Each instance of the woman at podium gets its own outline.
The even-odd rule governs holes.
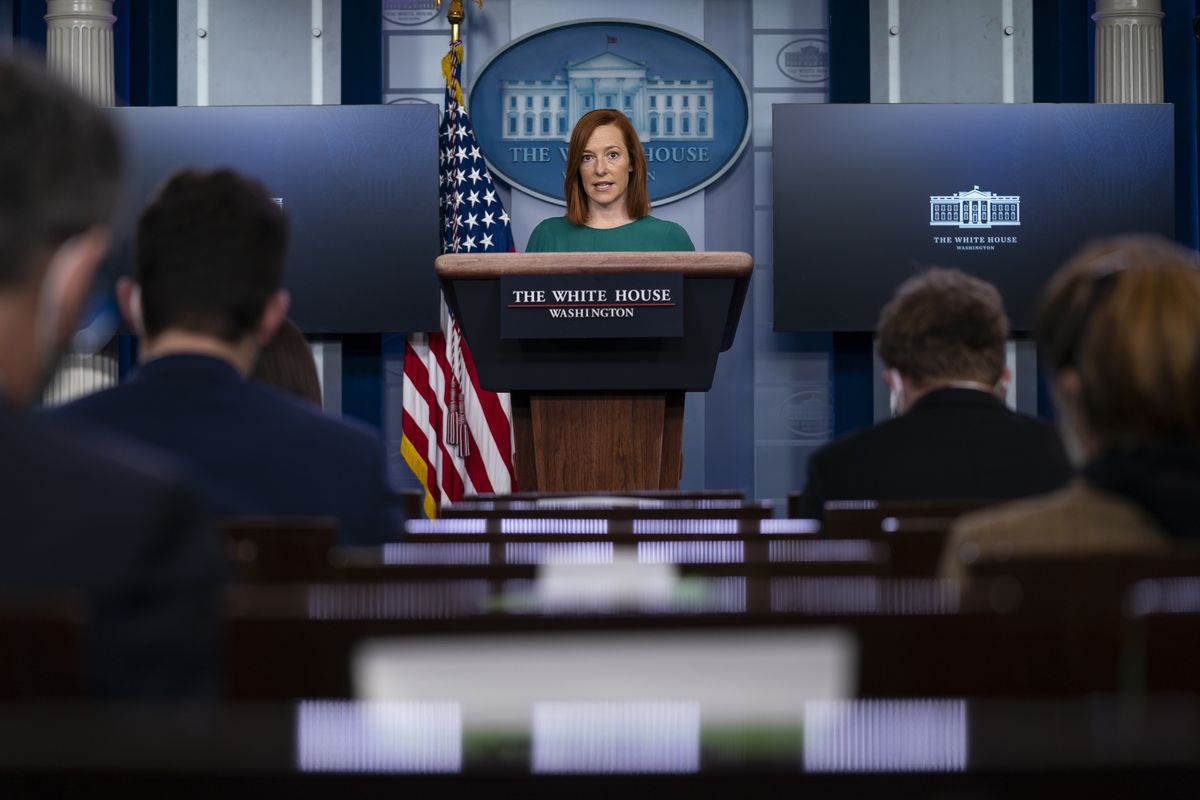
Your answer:
[[[582,116],[574,127],[568,149],[564,191],[568,210],[564,216],[545,219],[533,230],[526,248],[529,252],[695,251],[694,246],[683,226],[651,216],[645,155],[635,129],[625,115],[613,109],[597,109]]]

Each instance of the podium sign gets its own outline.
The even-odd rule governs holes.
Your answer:
[[[678,338],[683,336],[683,279],[680,273],[630,273],[534,275],[507,275],[501,277],[501,339],[632,338]]]
[[[454,312],[473,355],[482,387],[495,391],[609,392],[614,391],[706,391],[710,388],[719,353],[729,348],[733,340],[754,263],[746,253],[696,252],[536,253],[443,254],[434,261],[448,306]],[[503,280],[523,276],[541,282],[568,276],[615,278],[636,273],[665,278],[683,276],[679,302],[683,328],[682,335],[667,336],[564,338],[506,338],[500,319],[510,296],[502,293]]]

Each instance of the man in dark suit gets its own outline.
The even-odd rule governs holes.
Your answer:
[[[343,544],[375,544],[396,539],[403,514],[387,479],[384,451],[377,435],[365,426],[335,419],[282,391],[248,380],[262,344],[269,340],[286,315],[290,296],[281,286],[287,236],[287,218],[259,183],[227,170],[211,172],[183,171],[169,179],[139,218],[136,240],[136,285],[127,283],[122,307],[142,339],[141,366],[128,382],[64,406],[61,415],[100,426],[168,451],[192,469],[194,481],[220,513],[229,515],[330,516],[339,519]]]
[[[888,369],[883,376],[891,388],[893,419],[827,444],[810,457],[801,514],[819,519],[828,500],[997,500],[1041,493],[1060,487],[1070,476],[1070,466],[1054,427],[1009,410],[1001,399],[1010,377],[1004,363],[1008,323],[998,291],[991,285],[957,270],[932,269],[903,283],[882,311],[878,327],[879,353]]]
[[[171,477],[175,468],[132,444],[69,430],[24,410],[38,397],[87,297],[95,271],[107,247],[106,219],[116,200],[121,159],[116,137],[104,115],[32,64],[0,59],[0,547],[0,596],[68,595],[83,603],[88,686],[93,693],[112,698],[178,698],[211,695],[216,688],[218,593],[223,566],[216,536],[196,497]],[[21,653],[3,653],[5,659],[22,657]]]

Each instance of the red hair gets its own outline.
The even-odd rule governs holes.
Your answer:
[[[632,124],[624,114],[614,109],[597,109],[582,116],[577,122],[573,130],[568,149],[564,188],[567,207],[566,217],[572,224],[584,225],[588,215],[587,198],[580,174],[583,154],[587,143],[597,128],[606,125],[614,125],[621,131],[632,169],[625,197],[626,209],[631,219],[637,219],[649,214],[651,209],[647,188],[647,173],[645,157],[639,138]]]

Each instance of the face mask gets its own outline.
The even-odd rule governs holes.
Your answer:
[[[904,405],[904,400],[903,385],[898,371],[891,368],[888,372],[890,378],[888,382],[890,387],[889,404],[890,413],[892,418],[898,417],[903,413]]]
[[[1055,424],[1065,452],[1069,462],[1073,468],[1078,469],[1084,466],[1087,461],[1087,457],[1082,444],[1078,436],[1070,425],[1065,423],[1061,419]]]
[[[1088,457],[1074,421],[1074,413],[1062,396],[1054,396],[1056,411],[1055,426],[1069,462],[1076,469],[1080,468],[1087,462]]]

